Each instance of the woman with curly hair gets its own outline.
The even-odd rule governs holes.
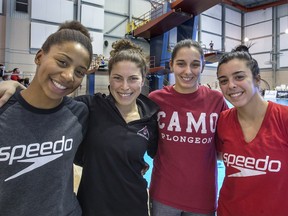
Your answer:
[[[78,191],[78,198],[81,205],[84,216],[147,216],[148,212],[147,199],[148,201],[147,188],[147,182],[142,174],[145,167],[144,155],[147,149],[149,154],[152,158],[155,154],[157,146],[157,128],[156,113],[159,107],[152,101],[141,94],[145,76],[148,69],[146,59],[141,48],[128,40],[122,39],[113,44],[108,65],[109,79],[109,96],[99,93],[92,96],[81,96],[77,98],[88,105],[90,116],[89,115],[88,131],[84,141],[79,149],[75,162],[83,167],[82,176]]]

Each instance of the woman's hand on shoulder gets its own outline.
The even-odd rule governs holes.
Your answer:
[[[18,82],[17,81],[7,80],[9,81],[4,81],[0,83],[0,107],[2,107],[12,96],[15,92],[16,92],[17,88],[24,89],[26,89],[26,87],[22,85]]]

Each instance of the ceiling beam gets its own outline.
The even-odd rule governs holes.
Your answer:
[[[222,3],[229,5],[238,9],[244,12],[247,12],[247,8],[237,3],[230,0],[222,0]]]
[[[288,3],[288,0],[281,0],[274,2],[264,4],[252,7],[246,7],[237,3],[232,1],[233,0],[222,0],[222,3],[224,3],[234,7],[244,12],[250,12],[259,10],[263,10],[268,8],[277,6],[281,5],[286,4]]]

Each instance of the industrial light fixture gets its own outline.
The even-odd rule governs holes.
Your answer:
[[[244,42],[248,42],[249,40],[248,36],[247,38],[246,36],[244,39]]]

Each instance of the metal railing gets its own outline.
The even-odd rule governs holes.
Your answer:
[[[136,29],[144,25],[150,21],[155,19],[161,16],[167,12],[164,6],[166,4],[167,0],[155,0],[151,2],[153,9],[149,11],[137,18],[133,18],[133,20],[129,23],[128,24],[127,29],[127,33],[131,33],[132,32]],[[167,2],[171,3],[176,0],[171,0],[173,1],[169,1]]]
[[[155,68],[155,56],[150,56],[150,68]]]

